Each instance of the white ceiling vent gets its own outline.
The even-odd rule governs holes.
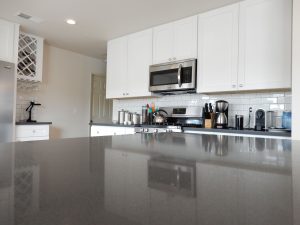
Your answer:
[[[32,16],[22,12],[19,12],[15,14],[17,16],[23,19],[33,21],[31,22],[40,23],[44,21],[40,18]]]

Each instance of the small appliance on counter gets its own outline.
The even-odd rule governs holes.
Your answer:
[[[256,109],[255,116],[255,130],[260,131],[265,131],[266,118],[265,117],[265,111],[262,109],[258,109],[257,111]]]
[[[266,123],[265,127],[268,131],[273,132],[291,132],[291,112],[289,111],[267,111],[266,116]]]
[[[215,104],[216,110],[216,114],[215,127],[219,129],[224,129],[228,128],[228,110],[229,104],[228,102],[223,100],[218,100],[220,101],[216,101],[216,106]]]
[[[235,115],[235,126],[236,130],[243,130],[244,128],[244,116],[242,115]]]

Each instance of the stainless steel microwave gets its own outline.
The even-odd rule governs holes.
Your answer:
[[[183,91],[188,92],[196,92],[196,83],[197,59],[188,59],[186,60],[178,61],[170,63],[160,64],[150,66],[149,73],[150,71],[149,91],[154,92],[162,92],[160,93],[169,92]]]

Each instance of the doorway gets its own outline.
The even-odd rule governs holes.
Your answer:
[[[106,78],[105,76],[92,74],[91,83],[91,122],[96,123],[107,123],[112,122],[112,109],[113,103],[111,99],[106,99]]]

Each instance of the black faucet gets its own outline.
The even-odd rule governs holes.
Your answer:
[[[33,102],[34,101],[31,101],[29,106],[27,107],[26,111],[30,112],[29,113],[29,119],[28,117],[27,122],[38,122],[35,120],[30,119],[32,118],[32,110],[34,106],[41,106],[41,104]]]

